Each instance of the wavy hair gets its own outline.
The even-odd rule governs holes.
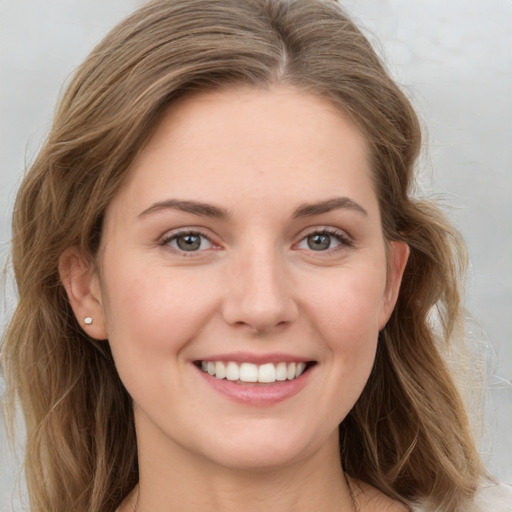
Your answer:
[[[3,362],[12,413],[16,402],[21,404],[27,429],[25,468],[32,511],[37,512],[113,512],[139,479],[132,403],[118,376],[108,344],[89,338],[76,321],[59,278],[58,261],[65,250],[75,245],[93,262],[100,242],[104,212],[120,187],[130,165],[175,100],[198,91],[227,88],[238,83],[263,88],[279,83],[328,98],[354,121],[365,136],[371,150],[373,178],[379,202],[386,241],[405,240],[411,251],[394,313],[380,336],[374,368],[360,399],[340,426],[341,459],[346,473],[372,485],[394,498],[410,504],[427,498],[433,509],[451,512],[462,509],[476,490],[482,471],[464,406],[442,355],[461,321],[460,281],[464,252],[457,234],[434,204],[413,198],[414,166],[422,143],[419,122],[410,102],[389,76],[367,39],[333,0],[156,0],[143,6],[111,31],[79,68],[61,100],[47,139],[24,179],[17,197],[13,218],[12,264],[20,298],[3,340]],[[437,322],[432,322],[432,311],[437,311]]]

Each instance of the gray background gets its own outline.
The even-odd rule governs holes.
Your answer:
[[[481,452],[490,470],[503,481],[512,483],[512,345],[512,211],[510,198],[512,191],[512,0],[348,0],[342,3],[376,43],[389,65],[391,72],[412,99],[429,135],[421,165],[421,189],[450,205],[449,214],[464,235],[469,246],[471,263],[467,286],[467,305],[479,322],[472,337],[484,348],[491,363],[486,388],[485,434]],[[141,2],[136,0],[0,0],[0,263],[4,262],[8,249],[10,215],[16,190],[26,164],[31,162],[48,128],[53,110],[63,83],[106,31]],[[0,512],[10,510],[18,501],[14,488],[19,465],[7,446],[3,424],[0,428]],[[3,327],[15,301],[8,281],[5,303],[3,294],[0,320]]]

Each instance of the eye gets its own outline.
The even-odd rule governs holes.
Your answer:
[[[211,249],[213,246],[212,242],[205,236],[200,233],[186,231],[188,232],[182,232],[176,233],[166,238],[162,243],[162,245],[166,245],[177,251],[190,252],[195,252],[203,250]]]
[[[348,237],[337,231],[323,229],[325,230],[316,231],[309,234],[300,241],[297,247],[300,249],[306,249],[319,252],[331,250],[343,245],[348,246],[352,245],[352,243],[348,238]]]

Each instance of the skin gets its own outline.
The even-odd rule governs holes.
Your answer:
[[[387,258],[378,203],[372,184],[366,142],[352,122],[326,100],[291,88],[276,87],[266,90],[240,88],[195,95],[174,105],[134,163],[121,189],[107,210],[97,265],[89,264],[74,247],[61,257],[61,275],[78,320],[92,315],[94,324],[83,326],[90,336],[109,341],[119,373],[134,402],[140,466],[140,488],[124,501],[121,512],[137,508],[140,512],[261,510],[298,511],[351,511],[354,505],[340,464],[337,428],[359,397],[373,365],[379,330],[384,327],[394,307],[409,250],[404,243],[390,243]],[[284,353],[314,361],[302,390],[281,402],[263,406],[233,401],[212,388],[193,362],[217,355],[242,351],[253,356]],[[370,487],[353,483],[360,511],[406,509]],[[181,251],[184,233],[200,234],[198,250]],[[215,216],[206,208],[183,211],[183,201],[212,205],[225,215]],[[310,248],[315,234],[327,241],[328,249]],[[303,208],[307,204],[323,204],[323,211]]]

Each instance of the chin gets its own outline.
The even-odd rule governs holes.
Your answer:
[[[258,432],[253,432],[253,436],[248,436],[246,431],[239,436],[231,435],[213,444],[216,449],[212,450],[210,446],[202,450],[202,455],[210,459],[214,464],[234,470],[256,472],[270,471],[288,467],[312,457],[318,452],[322,451],[322,447],[328,446],[334,450],[338,450],[338,431],[327,440],[321,436],[301,435],[297,431],[295,435],[285,430],[276,435],[276,431],[272,431],[263,428]]]
[[[267,472],[282,469],[291,466],[304,458],[304,454],[296,451],[278,449],[274,446],[261,449],[257,446],[248,450],[239,450],[235,453],[230,454],[224,453],[216,457],[212,460],[215,464],[223,467],[227,469],[257,473],[262,472]]]

